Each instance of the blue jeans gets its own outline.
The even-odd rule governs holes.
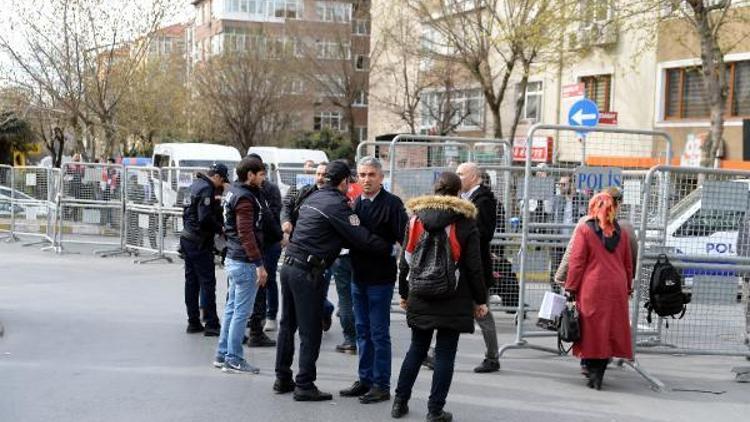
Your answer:
[[[356,343],[356,334],[351,292],[352,276],[351,258],[347,255],[342,255],[333,263],[332,270],[338,298],[339,316],[340,322],[343,330],[345,342]]]
[[[228,275],[229,284],[227,301],[224,310],[224,314],[217,351],[217,357],[223,356],[226,361],[234,364],[244,360],[242,344],[248,317],[252,309],[257,291],[256,278],[256,266],[246,262],[232,260],[227,258],[225,262],[225,270]]]
[[[368,285],[360,284],[355,281],[351,283],[354,315],[356,324],[357,344],[359,356],[359,381],[366,385],[373,385],[385,390],[390,390],[391,365],[392,355],[391,356],[390,319],[391,302],[395,285]]]

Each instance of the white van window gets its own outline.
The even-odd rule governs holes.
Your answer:
[[[676,231],[674,237],[706,237],[718,232],[729,232],[738,231],[740,223],[744,218],[746,212],[742,211],[735,211],[713,210],[700,209],[681,225]]]
[[[156,154],[154,157],[154,161],[153,165],[156,167],[165,167],[169,165],[170,158],[169,155],[160,154]]]
[[[211,167],[214,163],[221,163],[227,166],[231,174],[238,163],[237,161],[219,160],[180,160],[180,167],[196,167],[207,168]]]

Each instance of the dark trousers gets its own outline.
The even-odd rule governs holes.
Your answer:
[[[192,241],[181,238],[180,243],[185,259],[185,301],[189,323],[200,323],[199,297],[203,297],[204,319],[208,327],[219,327],[219,320],[216,311],[216,301],[215,292],[216,284],[213,254],[210,246],[204,248]],[[200,294],[203,289],[203,295]]]
[[[452,380],[456,353],[458,344],[459,332],[451,329],[438,329],[436,341],[434,367],[431,390],[428,402],[428,409],[430,413],[439,413],[443,409]],[[420,367],[426,356],[431,342],[434,330],[423,330],[412,327],[412,341],[401,368],[396,390],[396,396],[405,400],[410,400],[413,386],[419,373]]]
[[[281,250],[280,243],[276,243],[263,251],[263,260],[264,266],[268,275],[266,287],[259,288],[256,294],[253,310],[249,320],[250,334],[261,334],[263,329],[262,323],[267,313],[267,299],[270,290],[269,286],[273,284],[275,290],[276,285],[276,273]]]
[[[295,380],[297,387],[304,389],[312,389],[316,378],[316,363],[319,355],[322,333],[322,321],[324,302],[327,292],[328,285],[322,275],[314,276],[311,271],[291,265],[283,265],[280,276],[281,285],[282,311],[277,342],[277,350],[275,370],[277,378],[286,381],[291,380],[292,376],[291,366],[293,361],[295,348],[294,341],[295,332],[299,329],[300,344],[299,357],[299,370]]]
[[[281,243],[277,243],[267,250],[264,256],[264,264],[268,273],[268,276],[266,285],[267,301],[266,299],[267,308],[266,315],[267,319],[275,320],[277,317],[279,305],[277,275],[278,262],[281,254]]]
[[[335,280],[335,284],[338,298],[339,316],[340,323],[342,327],[345,341],[356,343],[356,337],[355,321],[352,300],[352,275],[351,258],[347,255],[341,255],[334,263],[332,267],[332,273]]]
[[[351,286],[354,312],[356,324],[357,344],[359,359],[359,365],[358,369],[359,381],[365,385],[374,385],[384,390],[390,390],[391,364],[390,311],[394,288],[394,284],[378,285],[367,285],[354,282]]]

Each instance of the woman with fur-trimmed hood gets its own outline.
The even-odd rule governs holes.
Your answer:
[[[471,202],[458,198],[461,185],[460,179],[455,173],[443,172],[434,186],[435,194],[412,199],[406,203],[407,210],[418,217],[427,232],[441,231],[455,222],[455,237],[460,248],[458,287],[453,295],[445,299],[425,298],[409,294],[408,276],[410,268],[403,250],[399,265],[399,293],[401,297],[401,307],[406,310],[408,326],[412,329],[412,338],[410,346],[401,368],[391,416],[398,418],[408,413],[408,401],[422,362],[427,355],[434,331],[437,331],[434,368],[431,393],[428,403],[427,421],[452,421],[452,415],[443,409],[452,378],[455,358],[460,333],[473,333],[475,315],[481,317],[487,313],[486,292],[483,284],[478,230],[475,221],[477,210]],[[404,245],[409,243],[408,232]]]

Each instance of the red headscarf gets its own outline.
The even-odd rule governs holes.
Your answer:
[[[603,192],[597,194],[590,200],[588,210],[588,216],[596,219],[603,232],[606,237],[611,237],[614,233],[615,228],[614,224],[616,212],[615,202],[610,194]]]

